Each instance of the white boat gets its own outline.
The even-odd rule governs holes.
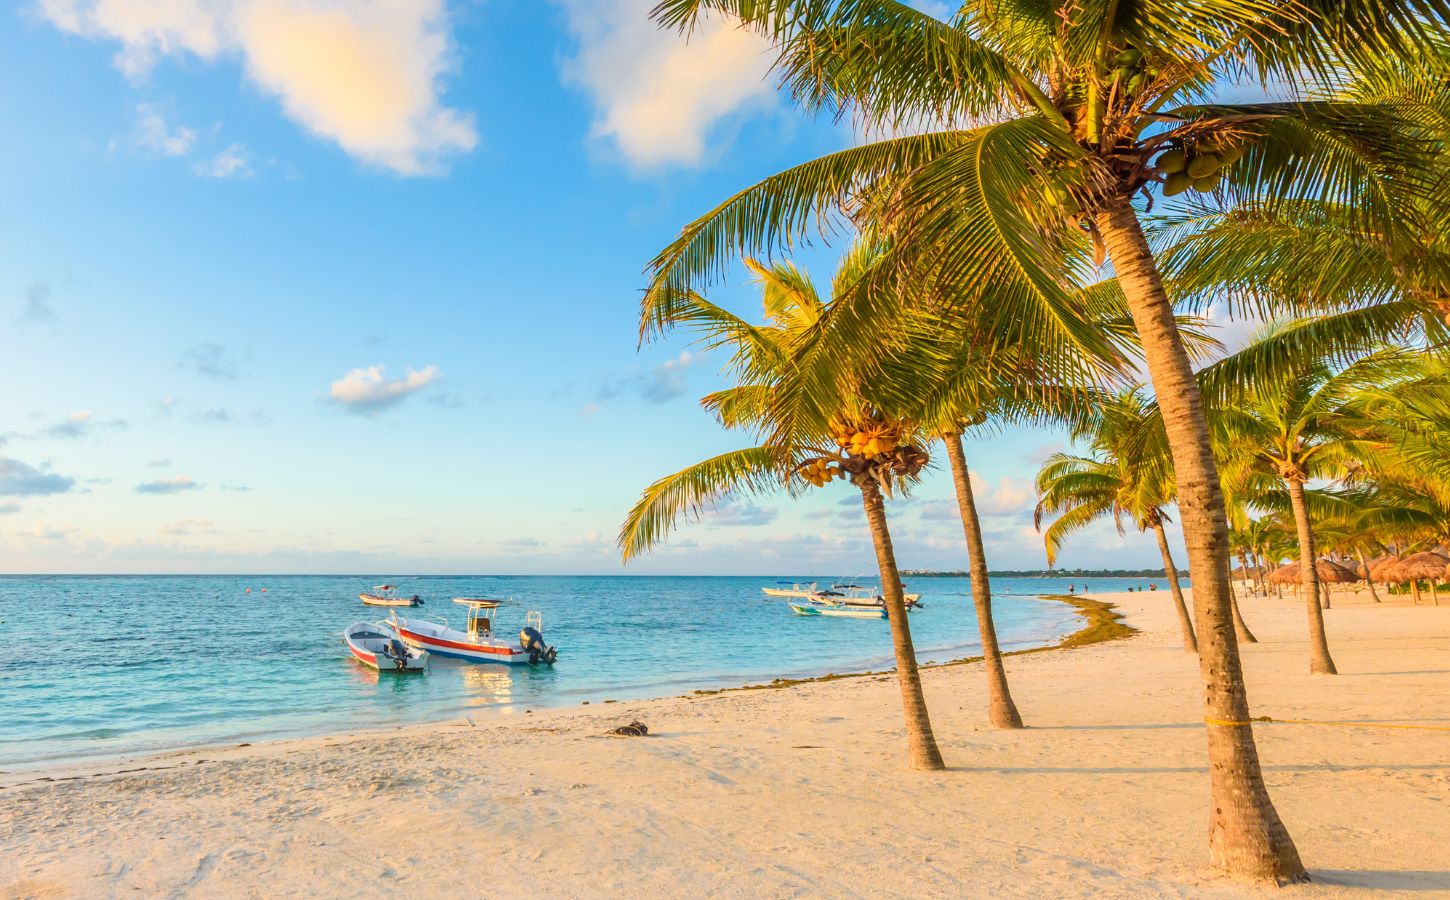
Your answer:
[[[819,592],[809,598],[811,602],[823,606],[861,608],[884,608],[884,598],[873,589],[851,586],[842,594],[827,592]],[[908,609],[923,607],[920,601],[921,594],[917,593],[903,594],[903,599]]]
[[[798,615],[805,616],[819,616],[853,618],[870,619],[883,619],[888,617],[884,606],[874,607],[830,606],[811,604],[803,604],[788,602],[789,607]]]
[[[763,593],[770,597],[785,598],[809,598],[818,593],[816,583],[795,583],[779,582],[779,584],[789,584],[790,587],[762,588]]]
[[[363,664],[380,672],[414,673],[426,671],[428,652],[409,647],[392,634],[387,633],[382,623],[357,622],[347,627],[343,632],[343,638],[354,658]]]
[[[359,594],[359,598],[364,605],[386,607],[412,607],[424,605],[419,595],[405,596],[398,595],[396,586],[386,584],[373,587],[372,592],[364,592]]]
[[[527,614],[525,627],[520,631],[517,644],[494,637],[492,620],[501,601],[479,598],[454,598],[454,603],[467,607],[465,630],[455,629],[446,624],[417,618],[405,618],[393,613],[387,624],[409,645],[436,655],[471,661],[520,665],[554,664],[557,654],[556,648],[544,644],[541,613],[531,611]]]

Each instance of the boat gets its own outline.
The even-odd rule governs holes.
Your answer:
[[[801,583],[779,582],[778,583],[789,587],[761,588],[767,596],[781,598],[809,598],[819,593],[816,583]]]
[[[428,652],[409,647],[395,636],[387,632],[386,625],[379,623],[356,622],[343,630],[343,638],[354,658],[363,664],[380,672],[414,673],[426,671]]]
[[[858,587],[849,588],[845,594],[833,594],[826,592],[820,592],[809,598],[812,603],[824,606],[834,606],[858,608],[884,608],[884,598],[873,589]],[[903,594],[903,599],[908,609],[919,609],[924,607],[920,604],[921,593]]]
[[[436,655],[483,663],[500,663],[510,665],[553,665],[557,656],[557,649],[544,643],[542,632],[542,616],[537,610],[529,612],[516,644],[494,636],[493,618],[501,602],[497,600],[478,598],[454,598],[452,602],[467,608],[465,629],[461,630],[453,628],[445,623],[416,618],[401,617],[394,613],[387,622],[398,636],[409,645]]]
[[[819,616],[870,619],[884,619],[888,617],[884,606],[870,607],[835,606],[787,602],[796,615],[805,616]]]
[[[414,607],[423,605],[423,601],[418,595],[404,596],[398,594],[396,586],[384,584],[376,586],[369,592],[360,593],[359,598],[364,605],[386,607]]]

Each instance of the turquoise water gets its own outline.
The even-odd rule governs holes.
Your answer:
[[[528,610],[542,611],[545,637],[561,652],[554,668],[485,666],[434,658],[427,676],[378,675],[352,661],[339,636],[348,623],[385,617],[386,611],[361,606],[357,593],[387,578],[301,576],[0,576],[0,767],[213,743],[264,739],[613,699],[639,699],[787,677],[891,667],[891,651],[886,621],[797,617],[759,591],[778,579],[751,577],[420,577],[395,581],[428,603],[414,612],[462,625],[462,609],[447,601],[454,596],[513,597],[497,614],[500,635],[516,635]],[[1068,579],[997,579],[994,584],[999,635],[1007,649],[1048,644],[1079,628],[1080,618],[1064,604],[1039,600],[1039,594],[1065,592]],[[927,607],[910,615],[920,660],[943,661],[977,653],[978,639],[965,579],[923,578],[910,585]],[[1089,579],[1092,590],[1122,589],[1149,579]]]

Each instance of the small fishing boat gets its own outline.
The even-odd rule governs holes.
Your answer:
[[[521,665],[554,664],[557,654],[556,648],[545,644],[542,632],[542,618],[540,612],[530,611],[516,645],[493,636],[493,619],[501,601],[479,598],[454,598],[453,603],[467,607],[465,630],[455,629],[443,623],[414,618],[405,618],[393,613],[387,624],[409,645],[437,655],[470,661]]]
[[[371,592],[364,592],[359,594],[359,598],[364,605],[386,607],[414,607],[423,605],[423,601],[418,595],[404,596],[398,594],[398,590],[395,586],[386,584],[374,587]]]
[[[852,618],[869,619],[883,619],[888,617],[884,606],[874,607],[828,606],[812,604],[801,604],[793,602],[787,602],[796,615],[805,616],[818,616]]]
[[[884,608],[884,598],[873,589],[858,587],[850,588],[845,594],[832,594],[825,592],[819,592],[810,598],[811,602],[819,605],[858,608]],[[920,602],[920,593],[902,595],[907,609],[918,609],[923,608]]]
[[[411,648],[393,635],[387,633],[383,624],[359,622],[348,626],[343,632],[343,638],[354,658],[363,664],[380,672],[414,673],[426,671],[428,652]]]
[[[762,588],[763,593],[770,597],[785,598],[809,598],[818,593],[816,583],[801,583],[777,582],[781,585],[789,585],[786,587]]]

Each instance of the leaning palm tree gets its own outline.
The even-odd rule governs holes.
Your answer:
[[[1210,396],[1223,400],[1211,406],[1211,414],[1225,461],[1226,483],[1249,483],[1256,477],[1274,479],[1285,488],[1298,534],[1298,556],[1308,613],[1311,673],[1337,674],[1329,651],[1320,602],[1321,590],[1314,562],[1317,558],[1307,482],[1317,477],[1338,477],[1344,473],[1346,461],[1364,455],[1365,421],[1348,405],[1363,388],[1402,378],[1413,362],[1409,352],[1394,347],[1360,356],[1348,365],[1338,369],[1315,357],[1266,373],[1259,368],[1263,355],[1258,345],[1275,342],[1282,326],[1267,325],[1247,348],[1206,368],[1200,375]]]
[[[1034,513],[1034,524],[1040,531],[1045,517],[1057,517],[1044,533],[1048,565],[1053,566],[1066,537],[1101,518],[1111,517],[1121,536],[1125,517],[1141,531],[1153,530],[1178,615],[1185,651],[1197,653],[1198,646],[1164,527],[1169,520],[1166,508],[1173,498],[1172,473],[1166,458],[1141,451],[1143,447],[1161,443],[1145,433],[1159,423],[1150,413],[1139,386],[1133,386],[1106,400],[1093,432],[1088,437],[1094,454],[1089,456],[1055,453],[1044,462],[1037,476],[1038,503]]]
[[[940,769],[945,767],[932,730],[921,682],[883,501],[917,478],[929,459],[919,444],[924,437],[910,422],[881,414],[863,390],[846,396],[800,397],[801,374],[786,364],[790,349],[825,307],[803,272],[787,264],[768,266],[751,263],[762,285],[768,325],[755,326],[696,296],[682,320],[699,329],[709,346],[729,351],[740,382],[735,388],[709,395],[703,402],[728,426],[753,430],[763,441],[756,446],[720,455],[660,479],[645,490],[622,525],[618,539],[626,561],[661,542],[682,514],[698,514],[731,494],[784,490],[794,493],[842,478],[858,488],[876,553],[906,719],[910,764],[917,769]],[[784,433],[772,419],[772,407],[780,402],[807,402],[831,415],[826,431]],[[867,254],[858,251],[845,259],[837,280],[848,279]]]
[[[1097,350],[1095,330],[1070,306],[1070,286],[1108,257],[1122,284],[1164,414],[1195,585],[1212,785],[1210,861],[1225,872],[1279,881],[1303,881],[1306,872],[1263,784],[1235,642],[1223,625],[1229,620],[1228,542],[1207,424],[1171,303],[1133,204],[1135,196],[1154,189],[1350,199],[1363,209],[1356,227],[1412,229],[1402,174],[1416,170],[1423,148],[1404,139],[1390,104],[1346,102],[1212,104],[1215,85],[1249,76],[1303,86],[1326,82],[1344,66],[1410,46],[1444,10],[1442,0],[1384,0],[1348,11],[1343,4],[1155,1],[1058,4],[967,0],[948,24],[895,0],[661,0],[654,13],[661,24],[687,30],[705,15],[728,15],[775,42],[781,79],[804,106],[856,117],[873,133],[927,130],[868,143],[796,167],[743,190],[692,224],[654,260],[644,311],[646,329],[667,325],[691,289],[720,274],[736,254],[760,255],[798,241],[813,221],[829,229],[845,217],[893,236],[893,280],[942,316],[1013,324],[1021,340],[1046,349],[1071,344]],[[887,326],[869,327],[870,301],[841,307],[856,353],[876,352]]]

